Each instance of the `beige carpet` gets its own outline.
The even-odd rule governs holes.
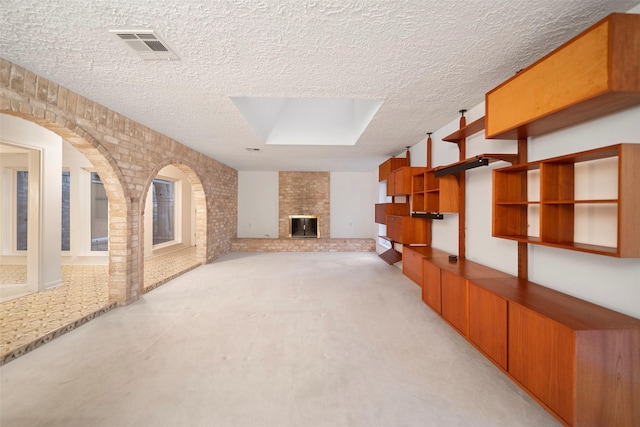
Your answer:
[[[397,269],[384,263],[373,253],[234,253],[178,277],[126,307],[116,309],[1,367],[0,422],[1,427],[26,426],[463,426],[557,426],[556,421],[420,301],[420,289]]]

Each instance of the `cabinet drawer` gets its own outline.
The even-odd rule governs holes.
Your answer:
[[[407,247],[404,247],[402,253],[402,264],[403,274],[404,274],[418,285],[421,286],[423,278],[423,256]]]

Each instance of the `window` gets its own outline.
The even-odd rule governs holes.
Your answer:
[[[21,251],[27,251],[28,207],[28,171],[16,171],[16,191],[17,189],[16,198],[16,250]]]
[[[153,245],[175,240],[175,199],[174,182],[160,179],[154,179],[152,184],[153,222]]]
[[[27,250],[28,244],[28,171],[18,170],[16,174],[16,250],[21,251]],[[61,250],[66,251],[70,250],[70,171],[62,171],[62,197]]]
[[[108,251],[108,202],[102,181],[96,172],[91,172],[91,251]]]
[[[61,227],[61,250],[66,251],[70,250],[70,171],[62,171],[62,204]]]

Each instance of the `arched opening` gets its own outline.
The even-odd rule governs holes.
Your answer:
[[[141,209],[143,221],[142,230],[144,246],[143,251],[143,276],[141,293],[147,292],[175,277],[206,262],[206,199],[201,181],[191,168],[182,164],[165,164],[157,167],[148,183]]]
[[[61,266],[64,256],[67,263],[91,264],[90,258],[101,258],[108,274],[108,301],[121,303],[126,300],[127,293],[126,260],[120,255],[126,253],[129,229],[115,224],[127,223],[127,203],[118,174],[106,155],[88,135],[83,136],[53,123],[27,115],[4,112],[0,115],[3,147],[20,147],[26,154],[29,207],[26,251],[22,254],[26,258],[29,292],[50,289],[62,283]],[[97,216],[108,220],[101,227],[107,227],[108,245],[102,228],[101,251],[91,244],[91,218],[80,217],[81,213],[92,215],[91,201],[75,198],[65,201],[65,191],[89,195],[96,180],[100,181],[103,192],[94,203],[99,210]],[[20,251],[13,247],[15,233],[20,233],[9,209],[2,217],[3,229],[10,231],[8,239],[3,239],[2,255],[4,260],[11,255],[19,256]],[[24,169],[14,158],[7,160],[7,156],[2,156],[3,186],[12,187],[19,178],[13,179],[13,173]],[[42,135],[47,133],[57,135],[57,143],[55,138],[43,141]],[[3,192],[3,198],[10,198],[12,192]],[[69,232],[71,220],[74,225],[74,233]],[[70,216],[65,218],[64,208]],[[77,225],[88,224],[88,228]],[[63,182],[68,178],[70,183]]]

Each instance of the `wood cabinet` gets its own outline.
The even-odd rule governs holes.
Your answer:
[[[502,369],[507,370],[507,301],[503,298],[496,295],[470,281],[469,286],[469,340]]]
[[[493,209],[492,236],[616,257],[640,257],[640,228],[636,224],[640,209],[640,172],[640,144],[619,144],[573,154],[500,169],[493,170]]]
[[[408,216],[410,212],[410,208],[409,203],[381,203],[375,205],[375,222],[379,224],[386,224],[386,219],[388,215]]]
[[[441,280],[440,269],[439,267],[425,259],[423,261],[422,301],[429,306],[438,314],[442,314]]]
[[[403,244],[425,244],[429,238],[430,229],[428,225],[428,220],[421,218],[415,218],[408,216],[389,215],[387,218],[387,237],[391,240]]]
[[[422,300],[560,421],[572,426],[637,425],[640,418],[640,348],[640,319],[633,318],[467,260],[449,261],[447,253],[428,247],[414,247],[403,251],[409,260],[407,274],[415,282],[420,270],[415,267],[422,259]]]
[[[559,129],[640,103],[640,14],[612,14],[528,67],[486,94],[486,138],[514,139],[537,135]]]
[[[441,272],[441,298],[442,316],[456,329],[465,337],[468,335],[468,309],[467,286],[467,280],[462,277],[445,270]]]
[[[450,175],[439,178],[435,178],[435,171],[432,169],[422,172],[414,173],[412,180],[412,210],[415,212],[426,212],[455,213],[459,211],[459,188],[458,177],[454,175]]]
[[[402,252],[402,270],[404,275],[405,275],[417,284],[417,285],[422,286],[423,269],[423,255],[409,246],[404,246]]]
[[[409,166],[409,159],[405,158],[391,158],[379,165],[379,182],[387,180],[389,174],[393,171],[401,167]]]
[[[573,424],[574,392],[574,366],[575,352],[573,331],[517,304],[509,304],[509,373],[522,384],[536,397],[569,424]]]
[[[387,179],[387,196],[408,196],[412,194],[412,178],[414,174],[424,172],[426,168],[420,167],[415,167],[405,166],[407,167],[402,167],[390,173]]]

